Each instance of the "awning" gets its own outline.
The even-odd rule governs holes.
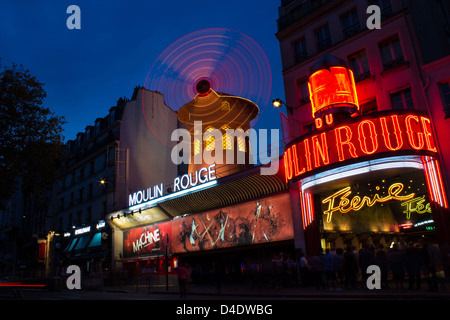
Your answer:
[[[70,260],[85,259],[107,256],[107,254],[102,248],[102,237],[101,239],[102,232],[97,232],[93,234],[88,234],[71,239],[64,251],[66,258]]]

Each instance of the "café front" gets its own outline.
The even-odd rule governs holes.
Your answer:
[[[292,141],[287,145],[283,156],[286,180],[289,185],[291,198],[300,205],[296,210],[301,218],[301,228],[296,237],[308,254],[316,254],[320,249],[353,247],[357,249],[366,244],[389,247],[396,243],[418,242],[425,238],[442,243],[447,240],[448,202],[440,170],[439,155],[430,118],[422,112],[413,110],[389,110],[357,115],[358,105],[352,72],[338,61],[333,60],[331,65],[321,66],[322,60],[312,68],[309,83],[313,111],[317,129]]]

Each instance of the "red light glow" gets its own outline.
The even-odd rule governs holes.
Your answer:
[[[11,282],[7,283],[0,283],[0,287],[45,287],[45,285],[29,284],[23,284],[20,282]]]
[[[300,193],[299,191],[300,199],[300,203],[302,210],[301,209],[302,215],[303,229],[306,229],[314,220],[314,216],[313,201],[312,194],[307,192],[302,192],[301,187],[300,188]]]
[[[333,108],[342,108],[343,111],[350,111],[350,113],[354,113],[359,109],[353,73],[350,69],[338,66],[322,69],[315,72],[309,77],[308,87],[311,99],[311,104],[313,116],[314,117],[326,110]]]
[[[430,200],[447,209],[448,207],[448,203],[446,195],[440,170],[438,161],[431,157],[427,156],[423,156],[422,160],[424,167],[425,178],[427,183],[427,189],[429,190],[429,194]]]
[[[336,126],[330,126],[328,130],[300,137],[292,142],[286,147],[284,155],[284,163],[286,171],[286,182],[298,177],[316,169],[322,169],[329,165],[361,157],[404,151],[436,153],[437,151],[430,125],[430,119],[420,113],[415,114],[396,110],[394,115],[392,111],[373,114],[363,117],[351,118],[346,125]],[[438,174],[438,168],[434,165],[430,170],[437,173],[433,176],[437,187],[442,184]]]

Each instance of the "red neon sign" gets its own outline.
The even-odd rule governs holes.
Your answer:
[[[293,141],[286,147],[284,155],[284,162],[287,182],[294,179],[298,180],[302,176],[313,170],[326,168],[326,166],[365,156],[372,156],[395,152],[406,151],[436,153],[437,149],[432,132],[430,119],[425,114],[393,110],[375,113],[366,116],[350,119],[346,124],[333,126],[301,137]]]
[[[338,66],[332,66],[332,67],[321,69],[313,73],[309,78],[308,86],[310,94],[313,117],[315,117],[317,113],[321,113],[332,108],[339,108],[346,112],[355,113],[358,109],[358,100],[356,92],[356,88],[352,71],[344,67]]]

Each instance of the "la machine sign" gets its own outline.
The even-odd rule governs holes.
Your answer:
[[[393,153],[399,154],[406,153],[436,153],[437,149],[429,117],[421,113],[404,110],[391,110],[384,112],[378,112],[349,119],[345,122],[333,123],[314,132],[300,137],[286,146],[284,154],[285,177],[287,182],[296,181],[309,174],[313,173],[318,169],[325,169],[325,167],[357,159],[361,157],[376,157]]]

